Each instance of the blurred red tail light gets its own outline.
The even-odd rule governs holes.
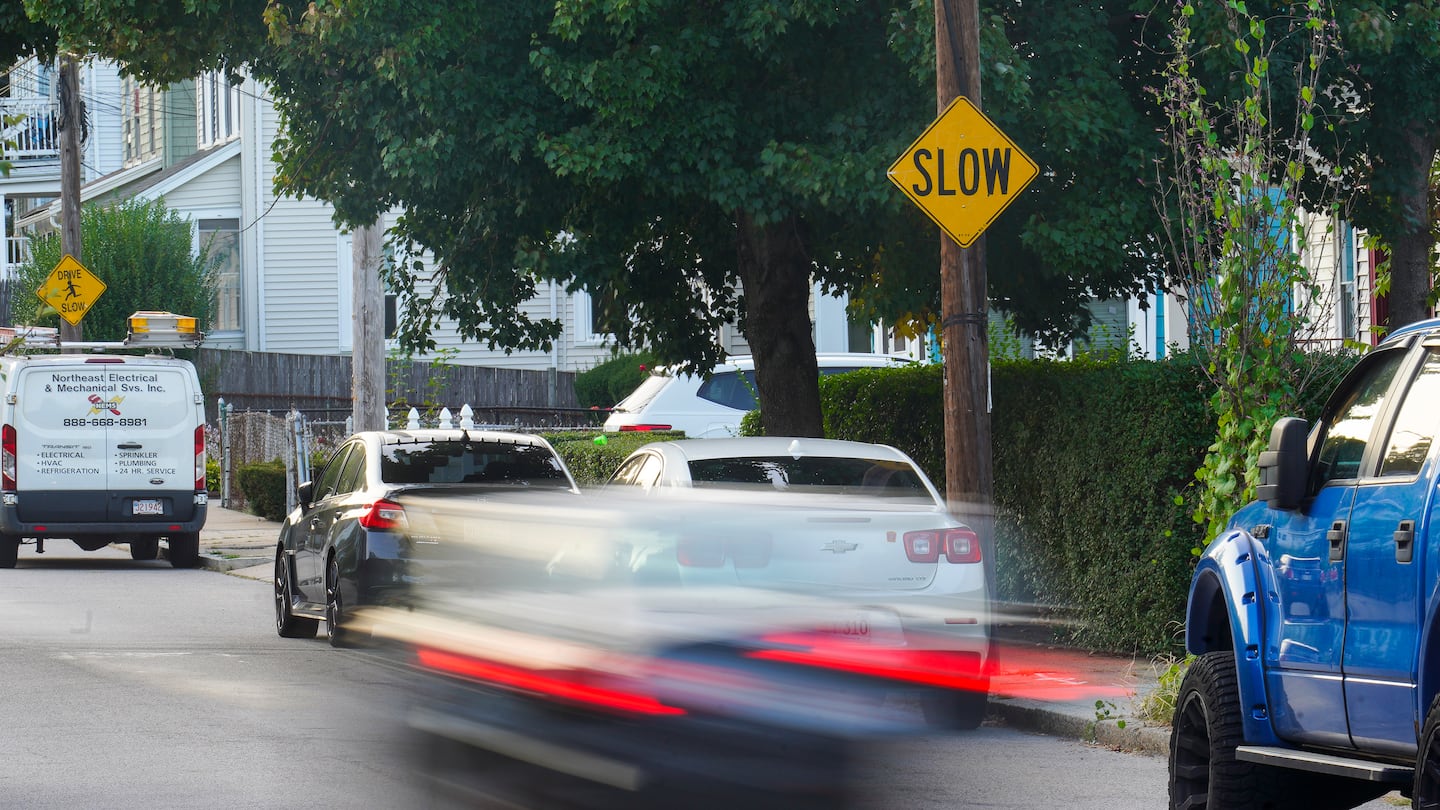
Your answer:
[[[978,536],[969,528],[954,528],[950,529],[907,532],[903,538],[907,557],[911,562],[922,563],[936,563],[943,556],[948,562],[957,564],[976,563],[981,562],[981,551]]]
[[[396,503],[384,500],[379,500],[372,505],[368,512],[358,520],[359,525],[369,530],[400,530],[408,527],[408,522],[403,507]]]
[[[624,688],[617,679],[586,670],[534,670],[446,651],[422,647],[416,650],[418,664],[428,669],[518,691],[536,693],[547,697],[592,707],[653,716],[674,716],[687,714],[684,709],[665,704],[648,694]]]
[[[635,425],[623,425],[619,427],[619,432],[640,432],[663,431],[671,430],[672,426],[668,424],[637,424]]]

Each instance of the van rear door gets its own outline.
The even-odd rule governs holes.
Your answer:
[[[66,521],[102,521],[189,520],[193,511],[195,430],[200,422],[187,367],[165,363],[127,362],[125,358],[92,358],[86,362],[59,366],[38,365],[25,368],[18,384],[17,487],[24,491],[56,494],[27,502],[50,512],[63,503]],[[59,520],[54,514],[25,515],[27,499],[21,499],[22,520]]]

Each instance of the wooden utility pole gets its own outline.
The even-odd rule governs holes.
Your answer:
[[[61,250],[83,264],[81,237],[81,197],[80,193],[82,108],[78,82],[78,64],[74,55],[67,53],[61,57],[58,91],[61,175]],[[59,328],[60,341],[81,341],[83,333],[81,324],[72,325],[62,317]]]
[[[988,529],[993,486],[989,381],[987,280],[983,236],[967,249],[960,247],[949,235],[942,233],[940,254],[942,327],[944,364],[944,419],[947,495],[951,511],[972,522],[979,531],[984,524]],[[957,96],[964,96],[982,110],[979,52],[979,25],[978,0],[935,0],[936,36],[937,112],[944,112]],[[990,531],[981,531],[981,537],[990,538]]]
[[[379,274],[382,251],[382,230],[378,222],[354,231],[352,237],[352,262],[353,272],[352,403],[353,427],[355,431],[386,429],[384,333],[384,306]]]

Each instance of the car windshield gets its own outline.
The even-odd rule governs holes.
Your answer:
[[[495,442],[456,440],[406,443],[384,446],[381,466],[381,477],[384,482],[396,484],[513,484],[568,488],[571,483],[552,453],[541,447]]]
[[[876,497],[933,500],[913,467],[903,462],[849,457],[777,456],[767,457],[720,458],[689,461],[690,475],[695,488],[752,488],[758,486],[782,490],[801,488]]]

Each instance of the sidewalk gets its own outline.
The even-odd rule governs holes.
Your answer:
[[[990,718],[1016,728],[1092,742],[1108,748],[1158,756],[1168,756],[1169,727],[1148,725],[1135,718],[1139,699],[1158,686],[1159,667],[1148,660],[1094,653],[1035,641],[1036,632],[1027,632],[1021,619],[998,627],[996,633],[1003,646],[999,657],[1001,672],[992,682]],[[212,502],[200,537],[201,567],[267,583],[272,581],[274,554],[281,524],[220,506]]]

